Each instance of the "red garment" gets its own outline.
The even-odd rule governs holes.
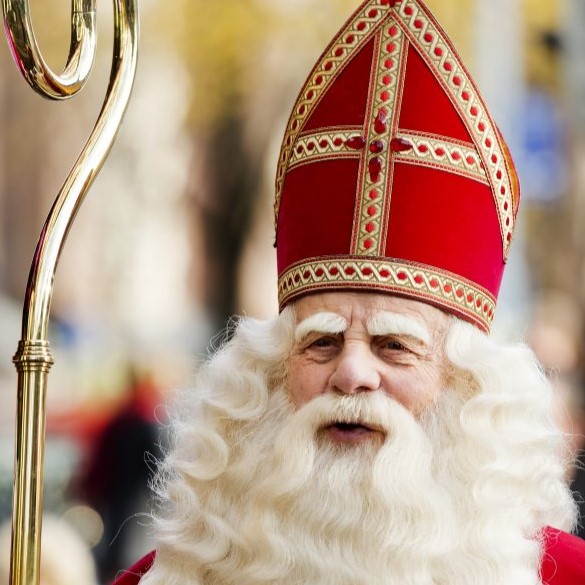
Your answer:
[[[574,536],[552,528],[547,528],[545,534],[545,551],[543,555],[541,571],[544,585],[576,585],[585,584],[585,541]],[[138,585],[141,576],[145,574],[153,564],[155,553],[151,552],[118,578],[113,585]]]
[[[152,551],[119,576],[115,581],[113,585],[136,585],[139,583],[140,579],[151,567],[154,561],[155,556],[155,552]]]
[[[547,528],[545,535],[545,550],[542,561],[542,576],[544,585],[576,585],[585,584],[585,541],[577,537],[555,529]]]

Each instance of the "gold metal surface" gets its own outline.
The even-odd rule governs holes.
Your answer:
[[[47,332],[56,266],[68,232],[89,188],[102,166],[115,139],[128,103],[136,70],[138,35],[137,0],[114,0],[114,45],[110,80],[103,106],[93,131],[57,196],[40,236],[30,270],[23,312],[22,336],[14,360],[18,375],[18,393],[13,513],[13,529],[10,585],[38,585],[39,579],[45,421],[45,401],[48,372],[53,362],[47,338]],[[27,0],[3,0],[5,26],[13,56],[20,71],[35,91],[48,98],[63,99],[72,96],[83,86],[90,72],[95,50],[95,0],[72,0],[72,36],[69,58],[63,74],[57,77],[44,63],[33,35]]]
[[[53,99],[65,99],[75,94],[82,88],[90,73],[94,60],[96,48],[96,25],[95,0],[72,0],[71,39],[68,59],[62,75],[57,75],[46,64],[39,50],[33,31],[28,1],[18,0],[3,0],[5,27],[10,48],[14,59],[20,71],[33,89],[45,97]]]

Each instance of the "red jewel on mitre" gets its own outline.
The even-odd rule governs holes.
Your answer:
[[[518,178],[505,144],[470,75],[441,27],[420,0],[368,0],[362,4],[327,48],[309,76],[297,100],[287,126],[277,171],[275,204],[280,308],[303,294],[320,291],[351,290],[387,292],[433,304],[473,323],[484,331],[489,330],[513,232],[519,200]]]

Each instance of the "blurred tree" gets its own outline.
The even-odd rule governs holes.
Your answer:
[[[312,2],[298,0],[285,3],[257,0],[242,2],[238,0],[177,0],[156,14],[162,35],[183,55],[192,77],[192,105],[189,117],[195,154],[190,191],[193,213],[198,215],[204,234],[205,261],[204,303],[210,312],[216,329],[221,329],[228,317],[237,311],[237,273],[244,242],[249,232],[253,209],[260,189],[262,169],[269,142],[273,139],[275,125],[283,127],[285,113],[298,87],[326,41],[359,3],[355,0]],[[259,125],[250,124],[250,114],[255,102],[263,104],[264,113]],[[278,67],[271,67],[270,61],[273,51],[283,58]],[[261,75],[268,70],[272,71],[270,77]]]
[[[524,15],[524,27],[523,31],[527,82],[533,85],[537,85],[553,93],[559,93],[561,80],[560,71],[560,51],[562,43],[561,29],[566,9],[566,0],[522,0]]]

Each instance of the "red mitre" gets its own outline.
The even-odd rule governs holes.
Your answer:
[[[386,292],[428,302],[469,321],[488,332],[513,232],[519,199],[517,176],[506,146],[472,78],[444,32],[421,0],[365,0],[330,44],[310,74],[296,102],[286,130],[277,172],[275,205],[280,309],[298,296],[317,291],[349,290]]]

